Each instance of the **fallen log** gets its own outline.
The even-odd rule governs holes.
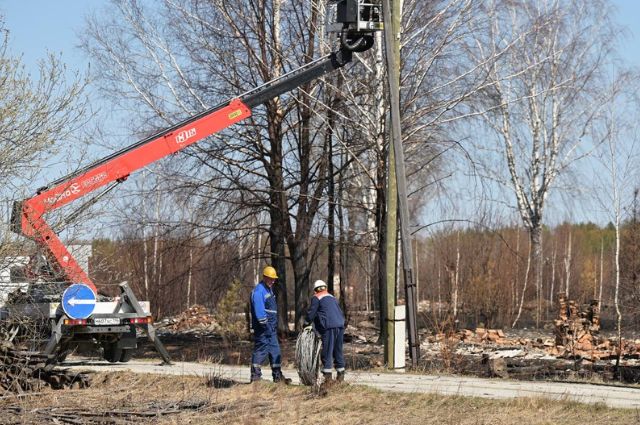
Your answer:
[[[56,368],[52,357],[39,353],[15,349],[11,343],[4,341],[0,345],[0,388],[6,392],[21,394],[25,392],[38,391],[46,387],[50,387],[54,389],[73,388],[87,388],[90,384],[90,380],[88,375],[84,373],[79,373],[66,369]]]

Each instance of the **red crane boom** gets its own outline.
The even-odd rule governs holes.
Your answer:
[[[35,196],[14,203],[12,218],[12,230],[33,239],[37,245],[44,249],[48,260],[69,282],[86,284],[96,291],[95,285],[84,270],[80,266],[44,218],[46,214],[111,183],[123,181],[133,172],[152,163],[187,147],[230,126],[251,116],[251,109],[277,96],[344,66],[352,60],[352,52],[363,52],[373,46],[373,32],[382,29],[380,5],[377,0],[333,0],[337,7],[335,32],[340,32],[341,46],[339,50],[254,89],[230,101],[214,107],[123,149],[58,180],[39,190]]]
[[[226,103],[219,105],[107,157],[70,175],[57,180],[47,187],[41,188],[35,196],[15,203],[13,209],[12,230],[32,239],[45,250],[50,264],[56,267],[69,282],[86,284],[96,291],[95,285],[84,270],[80,266],[44,218],[46,214],[111,183],[125,180],[131,173],[154,162],[183,149],[230,126],[251,116],[252,108],[261,104],[270,99],[343,66],[351,60],[352,54],[350,50],[342,49],[316,61],[315,61]]]

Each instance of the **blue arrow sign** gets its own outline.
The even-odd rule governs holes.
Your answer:
[[[67,316],[73,319],[86,319],[93,313],[96,302],[96,295],[90,287],[84,284],[73,284],[65,290],[62,296],[62,307]]]

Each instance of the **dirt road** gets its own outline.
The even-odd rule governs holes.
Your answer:
[[[610,407],[640,409],[640,389],[601,385],[549,382],[529,382],[454,376],[418,375],[411,374],[358,372],[347,373],[347,380],[350,384],[374,387],[384,391],[431,393],[499,399],[526,397],[547,398],[557,400],[568,400],[586,403],[603,403]],[[201,376],[214,375],[242,382],[249,382],[249,366],[235,366],[204,363],[176,362],[170,366],[162,366],[156,361],[135,360],[128,363],[111,364],[104,361],[88,361],[70,360],[63,365],[78,370],[107,371],[131,371],[137,373],[148,373],[172,375],[194,375]],[[292,378],[295,384],[299,383],[296,370],[284,370],[285,375]],[[269,367],[262,370],[269,375]]]

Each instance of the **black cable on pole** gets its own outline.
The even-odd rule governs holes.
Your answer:
[[[394,43],[398,42],[394,30],[399,32],[399,28],[395,28],[392,24],[391,5],[391,0],[383,0],[384,33],[391,115],[390,119],[391,125],[391,140],[394,150],[398,200],[400,221],[401,247],[406,297],[406,316],[408,331],[409,347],[412,367],[417,367],[420,346],[417,325],[416,285],[413,274],[413,256],[411,244],[410,228],[407,197],[405,161],[402,143],[401,122],[399,103],[399,60]]]

